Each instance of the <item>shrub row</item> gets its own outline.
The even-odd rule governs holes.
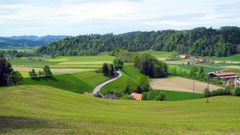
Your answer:
[[[207,89],[205,89],[203,96],[205,97],[220,96],[230,96],[228,95],[232,96],[230,95],[240,96],[240,88],[225,87],[227,88],[223,89],[219,89],[211,92]]]

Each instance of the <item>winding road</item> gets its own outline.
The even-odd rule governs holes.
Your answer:
[[[101,89],[108,84],[116,80],[122,76],[122,73],[119,71],[117,71],[118,75],[114,78],[100,84],[94,88],[93,93],[94,95],[99,94],[102,96],[100,92]]]

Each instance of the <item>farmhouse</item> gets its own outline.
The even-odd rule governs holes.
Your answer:
[[[142,99],[142,94],[136,93],[132,93],[130,96],[134,98],[136,100],[141,101]]]
[[[209,77],[211,78],[216,77],[221,79],[226,85],[230,86],[239,87],[240,83],[239,85],[239,80],[238,80],[239,78],[236,73],[230,72],[210,72],[212,73],[208,73]]]
[[[189,57],[186,55],[179,55],[179,59],[187,59]]]

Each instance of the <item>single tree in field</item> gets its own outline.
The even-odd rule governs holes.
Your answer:
[[[45,65],[43,69],[44,72],[46,77],[52,77],[52,73],[49,66]]]
[[[116,58],[113,62],[114,66],[116,70],[121,70],[123,68],[124,64],[124,62],[118,58]]]
[[[102,67],[102,74],[103,72],[104,76],[108,76],[109,71],[108,70],[108,64],[106,63],[104,63]]]
[[[32,71],[29,71],[29,76],[33,79],[37,79],[38,77],[37,73],[36,73],[35,69],[32,69]]]

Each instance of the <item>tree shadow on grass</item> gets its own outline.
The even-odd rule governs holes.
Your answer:
[[[54,128],[54,125],[64,125],[61,123],[55,124],[50,122],[50,121],[45,120],[41,119],[28,118],[22,117],[12,117],[4,116],[0,116],[0,134],[9,132],[9,131],[17,129],[33,129],[50,128]]]

